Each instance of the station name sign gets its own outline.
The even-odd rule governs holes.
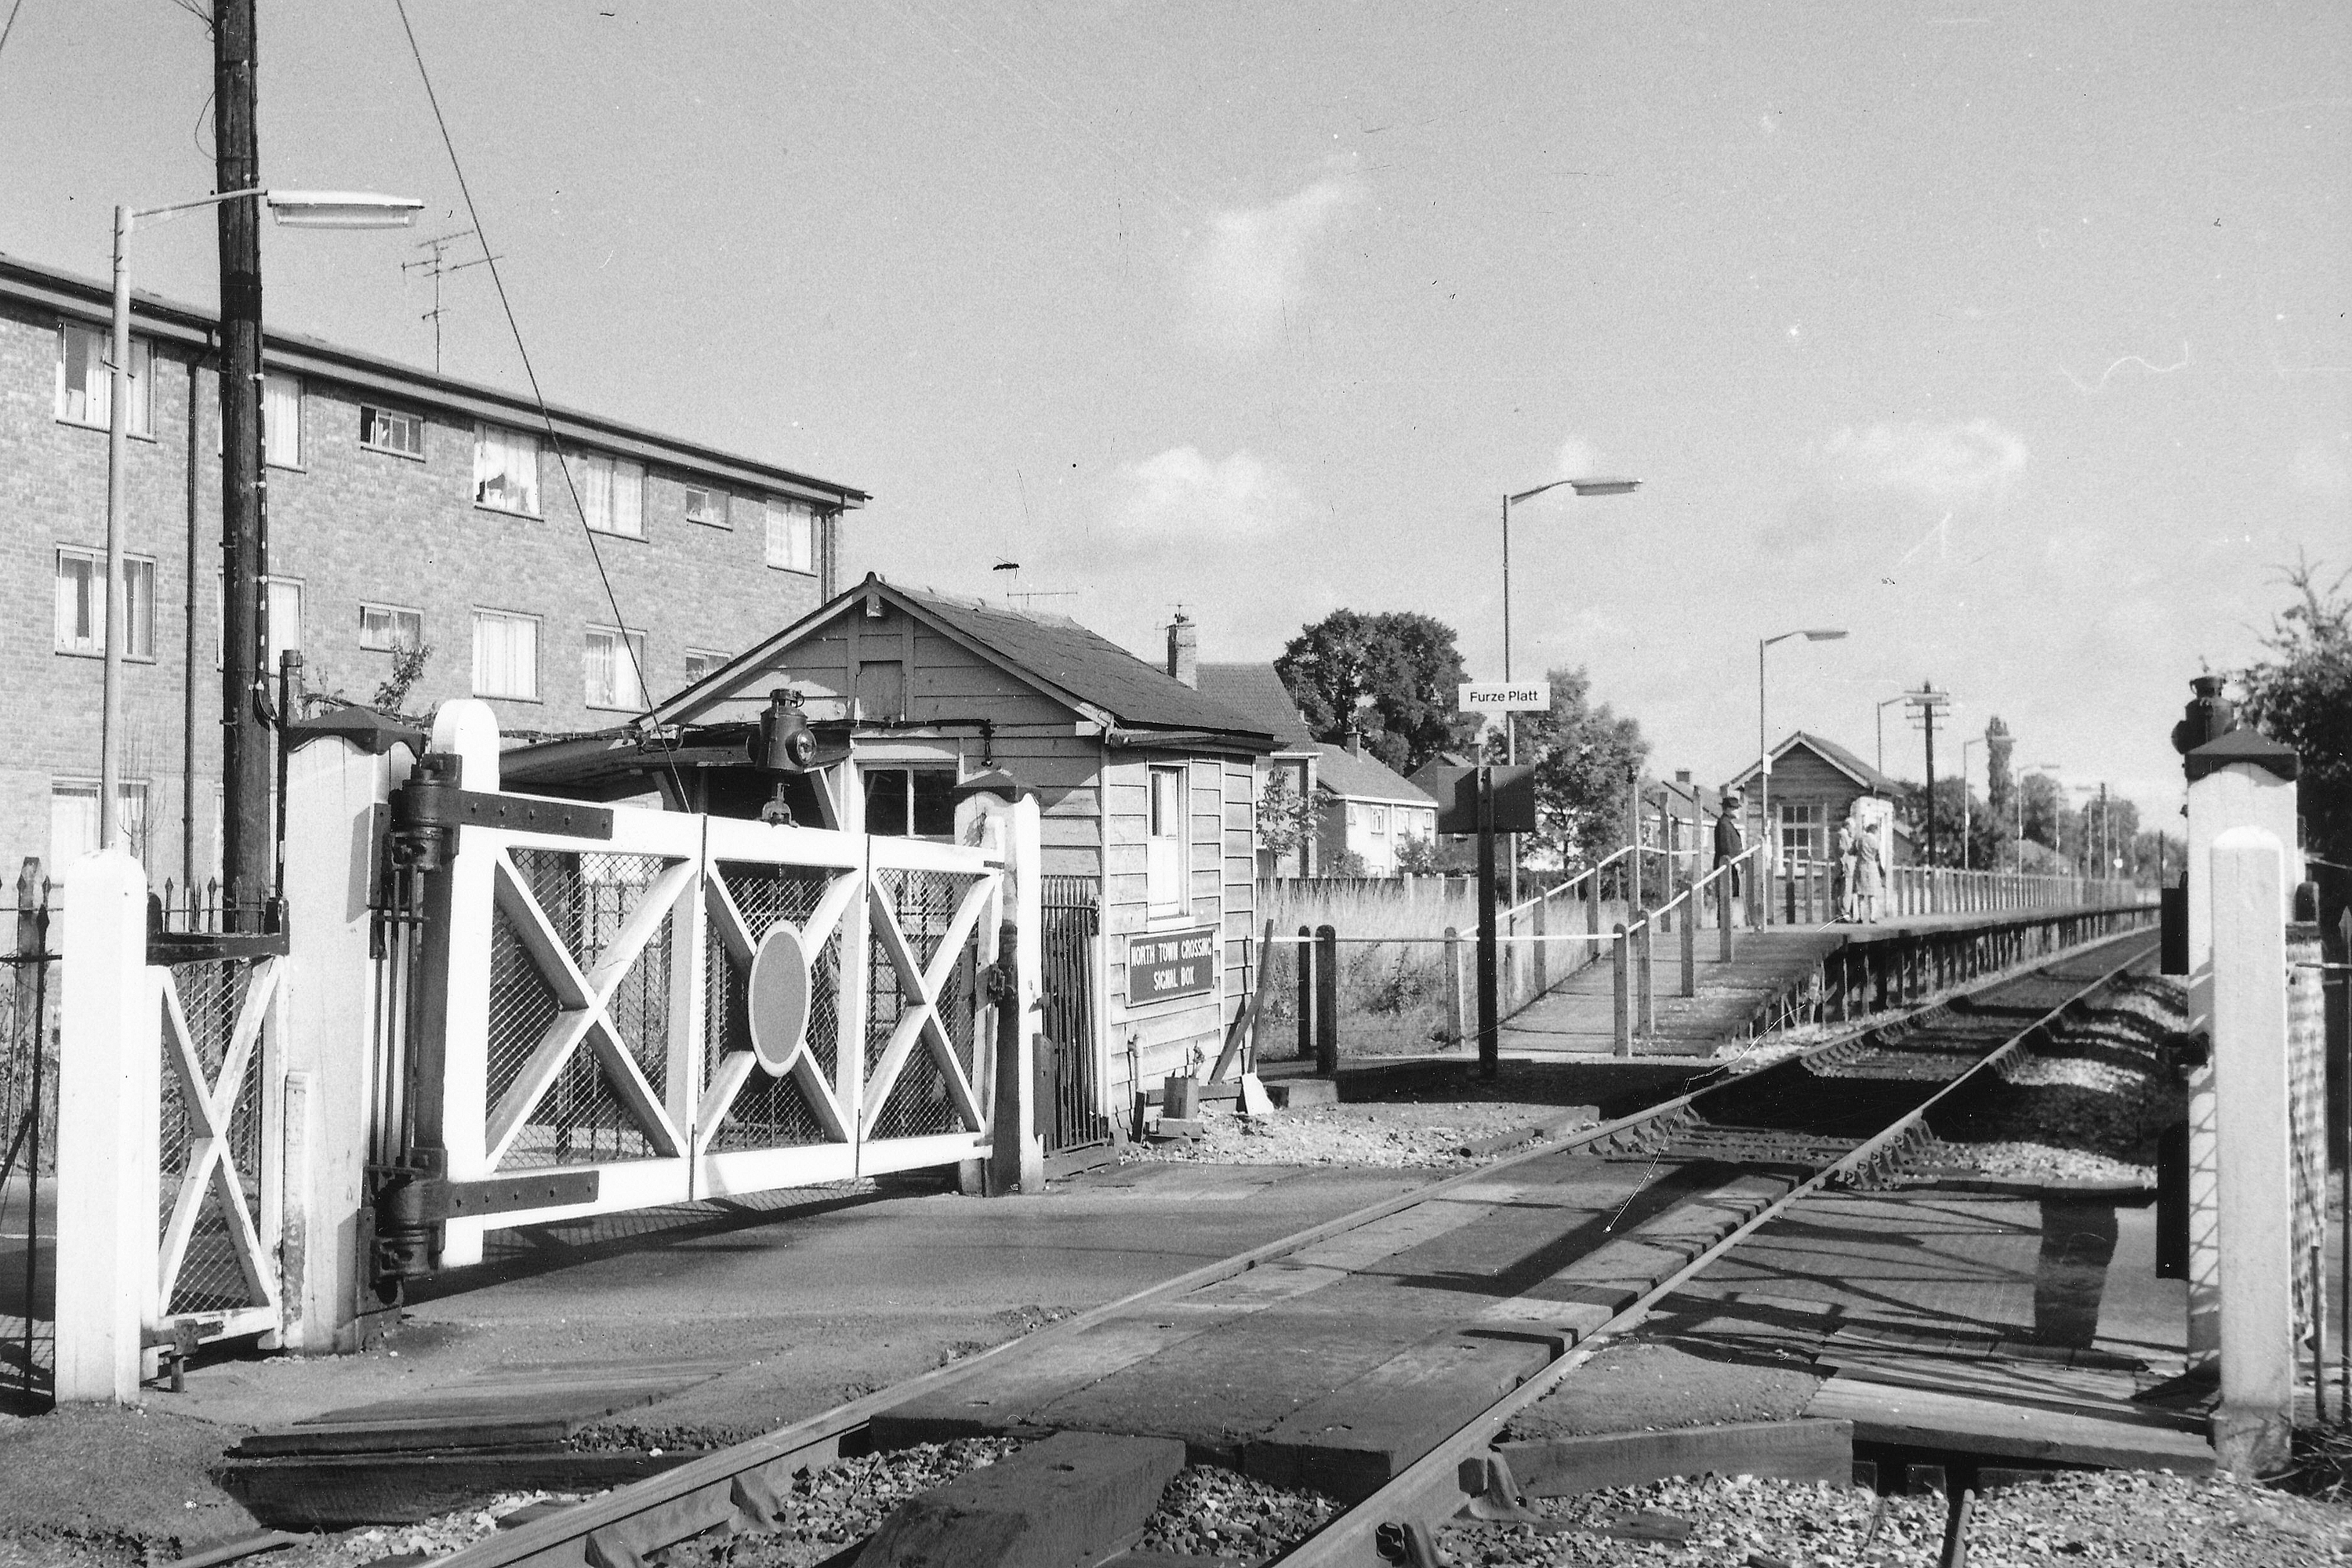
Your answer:
[[[1458,710],[1465,713],[1496,714],[1516,711],[1547,711],[1552,704],[1549,682],[1461,682],[1458,689]]]
[[[1217,982],[1216,926],[1204,926],[1174,931],[1133,934],[1127,938],[1128,1004],[1131,1006],[1211,994]]]

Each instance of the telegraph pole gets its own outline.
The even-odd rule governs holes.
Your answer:
[[[262,375],[262,294],[259,247],[260,196],[224,200],[218,206],[223,588],[222,682],[222,875],[227,930],[260,930],[260,909],[272,889],[271,754],[264,721],[266,623],[266,477],[260,421]],[[215,0],[216,190],[256,190],[261,184],[257,153],[255,0]]]
[[[1938,713],[1948,710],[1950,705],[1949,694],[1934,688],[1931,680],[1924,680],[1921,689],[1905,694],[1905,700],[1915,720],[1922,724],[1925,735],[1926,791],[1924,864],[1935,865],[1936,837],[1934,810],[1935,761],[1934,740],[1936,720]]]

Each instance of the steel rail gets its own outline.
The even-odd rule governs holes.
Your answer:
[[[916,1395],[953,1385],[1001,1357],[1047,1348],[1138,1306],[1194,1291],[1538,1158],[1612,1142],[1686,1111],[1698,1098],[1724,1087],[1721,1068],[1699,1075],[1710,1080],[1669,1100],[1559,1137],[1537,1136],[1527,1148],[1181,1274],[927,1373],[920,1374],[768,1434],[698,1457],[677,1467],[470,1545],[440,1561],[448,1568],[570,1567],[627,1568],[666,1545],[734,1521],[761,1528],[793,1473],[857,1453],[868,1421]],[[1885,1143],[1892,1133],[1881,1135],[1756,1216],[1459,1431],[1388,1486],[1280,1560],[1285,1563],[1384,1563],[1381,1557],[1300,1555],[1337,1549],[1355,1532],[1332,1533],[1414,1479],[1440,1455],[1481,1447],[1511,1412],[1549,1389],[1590,1355],[1601,1339],[1633,1325],[1651,1304],[1801,1195]],[[1808,1062],[1951,1005],[1950,994],[1857,1026],[1769,1066]],[[1984,977],[1970,992],[1985,990],[2147,931],[2123,931]],[[1967,1070],[1969,1076],[2145,954],[2137,952]],[[1915,1119],[1962,1080],[1957,1079],[1906,1118]],[[1429,1476],[1454,1486],[1452,1471]],[[1373,1551],[1368,1525],[1362,1551]]]
[[[1276,1561],[1285,1568],[1381,1568],[1396,1563],[1435,1568],[1435,1559],[1416,1563],[1431,1530],[1451,1519],[1467,1494],[1463,1484],[1465,1461],[1477,1461],[1514,1415],[1549,1394],[1606,1344],[1644,1321],[1655,1307],[1748,1237],[1832,1183],[1864,1169],[1918,1127],[1934,1107],[1985,1071],[2017,1055],[2032,1037],[2147,957],[2155,944],[2151,932],[2141,930],[2124,932],[2060,955],[2039,967],[2084,956],[2090,948],[2139,939],[2135,950],[2009,1037],[1875,1136],[1800,1184],[1705,1249],[1549,1365],[1474,1418],[1364,1501],[1340,1514]]]

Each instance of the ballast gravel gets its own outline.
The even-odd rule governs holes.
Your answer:
[[[974,1468],[1000,1461],[1023,1447],[1016,1439],[971,1438],[875,1453],[795,1475],[781,1495],[786,1511],[772,1532],[728,1535],[715,1531],[662,1550],[656,1559],[670,1568],[814,1568],[875,1531],[902,1501],[946,1484]]]
[[[2065,1474],[2040,1483],[1998,1489],[1978,1496],[1970,1512],[1967,1560],[1971,1568],[2049,1568],[2052,1563],[2130,1564],[2161,1568],[2307,1568],[2313,1564],[2352,1560],[2352,1508],[2220,1477],[2190,1479],[2164,1472],[2108,1471]]]
[[[1169,1484],[1139,1543],[1143,1550],[1255,1565],[1268,1563],[1314,1532],[1340,1510],[1338,1501],[1319,1492],[1280,1489],[1214,1467],[1188,1467]]]
[[[1940,1552],[1947,1515],[1938,1497],[1878,1497],[1866,1488],[1712,1475],[1607,1489],[1567,1498],[1529,1500],[1526,1510],[1584,1533],[1546,1533],[1544,1525],[1456,1521],[1438,1531],[1439,1544],[1455,1564],[1489,1568],[1561,1564],[1640,1564],[1646,1568],[1713,1568],[1745,1564],[1759,1568],[1824,1568],[1865,1563],[1876,1568],[1934,1568]]]
[[[1125,1161],[1236,1164],[1464,1169],[1490,1161],[1505,1151],[1479,1146],[1485,1142],[1551,1125],[1562,1115],[1559,1107],[1467,1103],[1381,1103],[1343,1105],[1257,1115],[1223,1113],[1203,1116],[1197,1137],[1131,1145]]]

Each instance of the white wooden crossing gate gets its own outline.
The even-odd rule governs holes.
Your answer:
[[[435,777],[430,758],[394,802],[395,842],[421,877],[417,1004],[398,1146],[420,1179],[413,1218],[440,1227],[439,1265],[478,1259],[485,1230],[955,1163],[988,1153],[992,1069],[983,979],[1009,910],[1002,849],[660,811],[467,792]]]

